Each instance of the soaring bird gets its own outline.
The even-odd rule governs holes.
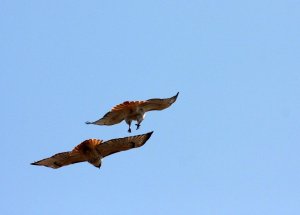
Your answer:
[[[150,132],[145,134],[127,137],[109,140],[104,142],[102,140],[94,139],[89,139],[84,141],[78,145],[71,151],[59,153],[47,158],[30,164],[37,165],[44,166],[56,169],[64,166],[72,164],[86,161],[98,168],[101,168],[102,158],[103,158],[112,154],[123,151],[143,146],[146,142],[151,136],[153,132]]]
[[[126,101],[122,103],[117,105],[114,107],[100,119],[96,121],[92,122],[87,121],[86,124],[105,125],[112,125],[117,124],[125,120],[129,127],[128,131],[130,134],[131,130],[131,125],[132,121],[137,121],[136,125],[138,130],[144,118],[147,111],[160,110],[166,109],[167,108],[171,106],[176,100],[178,96],[179,92],[174,96],[169,98],[162,99],[156,98],[143,101]]]

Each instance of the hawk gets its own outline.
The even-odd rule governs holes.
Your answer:
[[[151,136],[153,131],[148,133],[140,135],[133,136],[121,138],[113,139],[103,142],[102,140],[94,139],[89,139],[84,141],[78,145],[71,151],[59,153],[47,158],[30,164],[37,165],[49,167],[55,169],[68,165],[72,164],[86,161],[98,168],[101,168],[102,158],[118,152],[124,151],[143,146],[146,142]]]
[[[162,99],[156,98],[143,101],[126,101],[122,103],[117,105],[114,107],[100,119],[96,121],[92,122],[87,121],[86,124],[105,125],[112,125],[117,124],[125,120],[129,127],[128,132],[131,133],[131,125],[132,121],[137,121],[136,128],[138,130],[144,118],[147,111],[160,110],[166,109],[167,108],[171,106],[176,100],[178,96],[179,92],[174,96],[169,98]]]

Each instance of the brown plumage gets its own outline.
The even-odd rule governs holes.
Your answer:
[[[80,162],[88,162],[96,167],[101,168],[101,159],[112,154],[123,151],[143,146],[146,142],[151,136],[153,132],[150,132],[145,134],[127,137],[121,138],[113,139],[103,142],[102,140],[94,139],[85,140],[74,148],[72,151],[59,153],[52,156],[48,158],[32,163],[32,165],[39,165],[48,167],[56,169],[64,166]]]
[[[167,108],[171,106],[176,100],[178,96],[179,92],[174,96],[169,98],[161,99],[156,98],[143,101],[126,101],[120,104],[119,104],[114,107],[100,119],[96,121],[92,122],[86,122],[86,124],[105,125],[112,125],[117,124],[125,120],[125,121],[129,126],[128,132],[131,132],[131,122],[133,121],[137,121],[136,125],[138,129],[145,116],[145,113],[149,111],[160,110],[166,109]]]

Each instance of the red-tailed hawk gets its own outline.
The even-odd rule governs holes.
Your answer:
[[[64,166],[72,164],[86,161],[98,168],[102,167],[101,166],[101,159],[112,154],[123,151],[143,146],[146,142],[151,136],[153,132],[150,132],[145,134],[127,137],[109,140],[104,142],[102,140],[94,139],[85,140],[74,148],[72,151],[59,153],[54,155],[51,157],[32,163],[32,165],[39,165],[49,167],[56,169]]]
[[[137,128],[135,129],[139,129],[140,125],[144,118],[147,111],[160,110],[166,109],[167,108],[171,106],[176,100],[178,96],[179,92],[174,96],[169,98],[161,99],[156,98],[143,101],[125,101],[124,103],[120,104],[119,104],[114,107],[100,119],[96,121],[92,122],[86,122],[86,124],[105,125],[112,125],[117,124],[124,120],[128,124],[129,128],[128,131],[130,134],[131,130],[131,122],[133,121],[137,121],[137,125],[136,123]]]

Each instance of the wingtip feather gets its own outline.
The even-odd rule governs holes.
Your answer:
[[[150,132],[146,133],[151,136],[152,135],[154,131],[152,131]]]
[[[146,132],[147,139],[145,140],[148,140],[152,135],[154,131],[152,131],[147,133]]]

